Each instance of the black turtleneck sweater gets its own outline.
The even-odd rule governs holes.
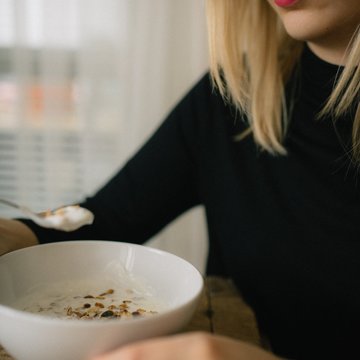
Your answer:
[[[199,204],[205,207],[208,225],[210,248],[207,272],[231,277],[255,312],[261,329],[268,337],[275,353],[289,358],[302,359],[344,359],[346,354],[359,353],[360,321],[360,238],[358,224],[360,212],[360,197],[357,174],[347,156],[352,124],[351,115],[338,119],[335,126],[330,118],[317,120],[316,115],[332,89],[338,67],[322,61],[305,48],[296,71],[288,85],[289,93],[295,94],[291,122],[285,144],[288,156],[273,156],[258,149],[251,136],[242,141],[234,141],[232,137],[247,126],[238,117],[231,105],[226,105],[220,95],[214,91],[207,75],[189,92],[145,145],[108,184],[93,197],[87,199],[82,205],[95,212],[95,224],[71,233],[42,229],[27,221],[42,242],[77,239],[106,239],[142,243],[187,209]]]

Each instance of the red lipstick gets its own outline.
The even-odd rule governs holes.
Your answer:
[[[297,0],[275,0],[275,4],[280,7],[289,7],[293,5],[299,1]]]

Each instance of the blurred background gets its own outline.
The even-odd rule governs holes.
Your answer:
[[[202,75],[208,67],[205,11],[204,0],[0,0],[0,196],[29,206],[38,211],[80,201],[105,183],[152,133],[176,103]],[[150,245],[173,252],[189,260],[204,272],[207,245],[203,208],[197,208],[184,215],[150,241]],[[15,217],[21,215],[0,205],[0,217]]]

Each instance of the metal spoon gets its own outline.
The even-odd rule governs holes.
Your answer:
[[[26,217],[30,219],[40,226],[47,228],[51,228],[64,231],[72,231],[77,229],[84,225],[88,225],[93,223],[94,217],[93,213],[86,209],[77,205],[73,205],[61,207],[54,210],[51,210],[38,213],[25,206],[15,203],[6,199],[0,198],[0,203],[11,207],[17,209],[23,213]]]

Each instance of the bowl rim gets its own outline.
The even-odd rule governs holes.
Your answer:
[[[134,319],[130,319],[122,321],[118,319],[108,319],[104,320],[98,319],[94,319],[87,321],[78,319],[58,318],[29,312],[15,308],[11,306],[0,303],[0,312],[7,316],[24,321],[31,322],[42,323],[45,325],[53,325],[67,327],[67,326],[84,327],[89,327],[118,326],[122,327],[135,326],[131,324],[136,324],[144,322],[159,321],[163,318],[188,306],[194,301],[198,300],[204,288],[204,277],[196,267],[188,261],[179,256],[167,251],[144,245],[112,240],[72,240],[68,241],[59,241],[50,243],[40,244],[25,248],[20,249],[4,254],[0,256],[0,262],[5,258],[13,256],[20,252],[25,252],[38,247],[65,246],[68,244],[74,245],[99,244],[116,244],[142,248],[148,251],[162,255],[169,256],[187,264],[193,271],[200,283],[198,288],[191,297],[175,308],[166,309],[160,313],[150,317],[141,317]]]

